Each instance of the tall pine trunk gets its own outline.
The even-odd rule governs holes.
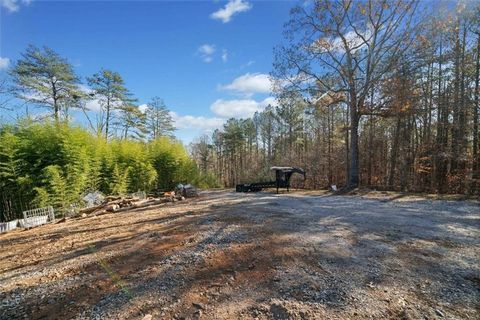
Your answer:
[[[480,178],[480,164],[479,149],[478,151],[479,145],[479,130],[478,126],[479,106],[480,74],[480,32],[477,36],[476,64],[475,81],[475,101],[473,111],[473,178]]]

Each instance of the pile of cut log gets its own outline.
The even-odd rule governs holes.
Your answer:
[[[166,192],[160,197],[156,198],[152,197],[148,197],[147,199],[141,199],[137,197],[109,196],[105,197],[103,201],[100,205],[92,206],[86,208],[80,209],[80,216],[85,217],[88,215],[94,215],[96,216],[108,213],[116,212],[120,212],[128,210],[137,208],[141,208],[164,203],[185,200],[185,197],[172,191],[173,192]]]
[[[198,196],[198,192],[197,188],[190,184],[182,185],[184,184],[178,184],[175,191],[177,194],[181,194],[183,196],[187,198],[193,197],[197,197]]]

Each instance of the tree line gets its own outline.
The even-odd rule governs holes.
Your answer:
[[[340,1],[319,0],[292,9],[290,19],[285,26],[285,42],[275,48],[274,68],[271,74],[278,105],[269,107],[248,119],[231,119],[211,136],[203,136],[191,145],[192,153],[202,171],[215,173],[225,185],[232,186],[237,183],[269,179],[268,168],[273,165],[299,166],[307,170],[306,188],[324,188],[333,184],[348,188],[367,186],[383,189],[423,192],[478,193],[480,189],[479,122],[479,95],[480,7],[477,2],[437,3],[433,7],[424,2],[406,0],[358,1],[344,0]]]
[[[88,192],[99,191],[105,194],[123,195],[140,191],[149,193],[172,190],[177,183],[193,183],[201,187],[219,186],[216,179],[210,175],[201,173],[183,145],[172,136],[175,129],[170,114],[163,101],[157,97],[152,99],[143,110],[139,108],[132,94],[126,87],[123,79],[118,72],[103,69],[86,79],[86,85],[82,83],[69,62],[51,49],[29,46],[9,72],[10,79],[0,82],[0,109],[12,109],[20,100],[28,107],[43,107],[47,112],[37,117],[27,112],[14,122],[0,123],[0,222],[22,217],[23,210],[51,205],[59,212],[64,212],[83,205],[83,198]],[[81,126],[72,122],[72,110],[81,111],[85,116],[88,124]]]
[[[82,111],[87,121],[89,129],[96,135],[109,139],[113,137],[124,139],[130,138],[137,139],[154,139],[161,136],[173,136],[175,128],[169,111],[161,98],[153,97],[143,110],[138,106],[137,101],[126,86],[123,78],[118,72],[107,69],[103,69],[88,77],[82,82],[67,59],[61,56],[50,48],[46,47],[41,48],[30,45],[25,51],[9,72],[10,82],[4,80],[3,87],[5,92],[23,101],[29,106],[43,107],[47,112],[42,118],[53,118],[56,122],[63,121],[69,121],[73,110]],[[4,103],[3,108],[8,108],[9,104]]]

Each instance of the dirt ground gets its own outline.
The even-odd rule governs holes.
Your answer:
[[[237,319],[480,319],[480,205],[474,201],[448,201],[379,193],[373,196],[338,196],[315,192],[294,192],[278,195],[271,193],[240,194],[229,191],[205,191],[197,198],[181,202],[47,225],[25,231],[17,230],[0,235],[0,319],[150,319]]]

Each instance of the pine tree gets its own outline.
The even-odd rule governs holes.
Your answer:
[[[122,139],[132,138],[134,139],[143,140],[147,134],[146,121],[146,116],[137,106],[129,104],[125,104],[118,108],[119,110],[119,115],[118,120],[116,123],[120,130]]]
[[[78,86],[79,80],[71,65],[67,60],[51,49],[47,47],[40,49],[31,44],[22,55],[22,58],[18,60],[10,73],[13,79],[15,86],[15,91],[18,97],[31,103],[43,106],[53,111],[54,118],[58,122],[63,111],[68,117],[68,108],[74,106],[76,100],[82,96],[82,94]]]
[[[151,139],[156,139],[163,136],[172,137],[175,130],[172,117],[163,100],[159,97],[155,97],[147,104],[146,114],[146,118],[147,128],[150,133]]]
[[[111,127],[114,116],[114,110],[120,109],[122,106],[129,105],[134,101],[131,94],[125,86],[124,80],[118,72],[103,69],[87,79],[89,85],[93,91],[92,95],[98,100],[101,106],[101,115],[99,119],[100,123],[98,126],[104,134],[104,138],[108,139],[111,134]]]

